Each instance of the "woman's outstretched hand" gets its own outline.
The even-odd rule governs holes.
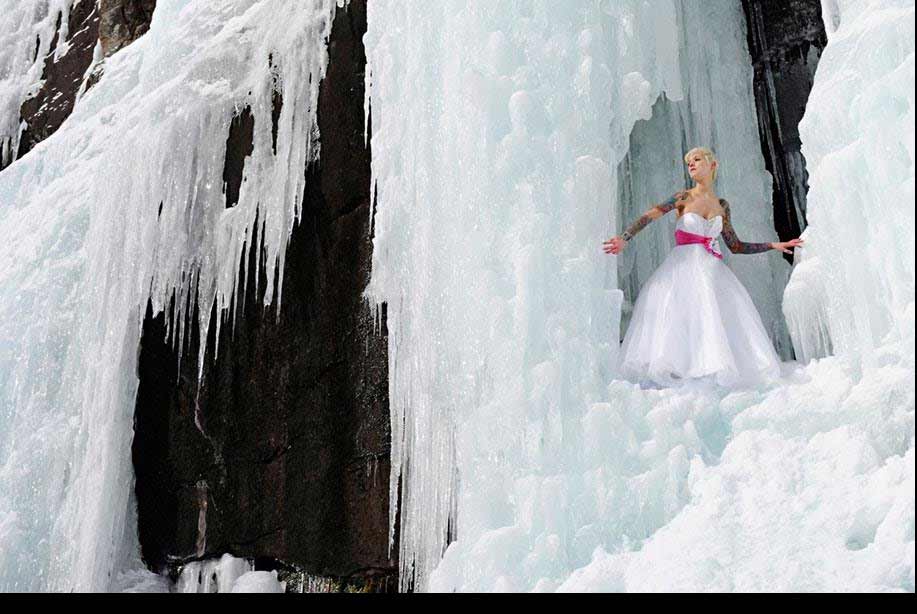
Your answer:
[[[603,250],[606,254],[617,255],[624,251],[628,242],[619,236],[611,239],[603,243]]]
[[[771,245],[773,249],[783,252],[783,253],[793,255],[793,249],[804,245],[804,241],[801,239],[795,239],[788,242],[782,242],[772,243]]]

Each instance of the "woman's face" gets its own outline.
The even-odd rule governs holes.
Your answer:
[[[710,163],[701,152],[696,152],[691,154],[687,161],[688,170],[691,177],[695,181],[711,179],[712,173],[716,166],[716,162]]]

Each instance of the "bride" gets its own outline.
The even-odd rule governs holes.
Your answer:
[[[722,386],[762,381],[779,375],[779,360],[754,305],[742,284],[723,262],[717,239],[720,234],[733,254],[757,254],[776,249],[787,254],[804,243],[798,239],[783,243],[749,243],[739,240],[732,226],[729,202],[716,197],[713,186],[719,165],[710,149],[696,147],[684,157],[695,187],[677,193],[662,204],[652,208],[621,235],[603,243],[605,253],[619,255],[644,227],[673,210],[677,212],[676,247],[645,284],[635,305],[630,325],[621,349],[621,374],[632,379],[649,380],[664,386],[695,378],[712,378]]]

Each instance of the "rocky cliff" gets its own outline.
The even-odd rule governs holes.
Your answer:
[[[762,148],[768,170],[774,177],[773,197],[775,226],[781,240],[795,239],[806,225],[805,215],[808,174],[802,154],[798,126],[804,114],[819,60],[828,41],[818,0],[789,0],[782,2],[763,0],[742,0],[747,22],[748,45],[754,66],[755,79],[754,83]]]
[[[175,346],[165,333],[165,315],[147,317],[140,349],[139,386],[135,418],[134,459],[140,535],[144,560],[156,570],[173,569],[181,562],[229,553],[255,559],[257,567],[333,578],[341,589],[382,590],[392,587],[395,567],[388,554],[388,422],[386,330],[374,330],[372,312],[360,296],[369,278],[371,258],[370,195],[370,152],[364,144],[363,97],[365,58],[361,40],[366,28],[366,5],[354,0],[335,19],[329,46],[328,74],[321,85],[318,116],[321,144],[321,160],[308,169],[303,216],[292,235],[283,276],[284,289],[282,307],[262,309],[265,273],[240,280],[247,287],[238,312],[210,315],[226,319],[219,338],[202,339],[193,328],[180,367]],[[252,137],[252,116],[243,110],[229,128],[224,174],[228,207],[234,204]],[[206,343],[207,363],[199,386],[194,359],[202,343]],[[255,270],[258,239],[248,253],[250,272]]]
[[[37,144],[55,132],[72,111],[78,98],[101,77],[105,58],[134,41],[147,31],[155,8],[156,0],[76,0],[69,11],[67,36],[61,41],[61,28],[64,15],[59,12],[56,19],[56,28],[48,54],[44,57],[40,88],[23,102],[20,111],[20,120],[26,124],[19,140],[16,158],[23,156]],[[58,57],[58,46],[65,49]]]

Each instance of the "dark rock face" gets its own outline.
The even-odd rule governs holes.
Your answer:
[[[224,162],[223,181],[223,192],[226,196],[225,205],[228,210],[238,204],[241,186],[244,175],[245,159],[254,152],[254,119],[250,107],[246,107],[232,119],[226,144],[226,153]],[[276,136],[274,136],[274,150],[276,154]]]
[[[388,407],[387,330],[374,330],[373,313],[360,296],[370,276],[371,254],[370,199],[370,152],[364,145],[363,99],[365,59],[362,39],[366,26],[366,0],[354,0],[336,15],[329,47],[329,67],[320,91],[318,114],[322,159],[308,169],[303,218],[293,232],[286,256],[281,309],[261,307],[267,273],[253,274],[257,249],[248,249],[248,276],[242,309],[226,314],[217,345],[213,325],[206,341],[191,321],[180,368],[171,339],[165,338],[165,316],[147,314],[141,343],[133,451],[142,555],[149,566],[160,571],[185,561],[228,553],[253,559],[262,567],[337,579],[337,585],[371,590],[394,588],[396,566],[388,553],[389,412]],[[205,342],[207,359],[201,386],[197,385],[196,354]],[[235,132],[240,151],[246,151],[245,120],[241,118]],[[243,172],[238,165],[226,164],[228,176]]]
[[[21,157],[57,130],[71,113],[79,95],[96,83],[101,75],[102,65],[98,63],[88,75],[87,71],[93,66],[93,56],[96,43],[100,42],[104,58],[124,47],[147,31],[155,8],[155,0],[76,0],[69,13],[68,51],[55,61],[54,55],[58,46],[63,14],[58,12],[56,32],[44,61],[41,87],[37,93],[23,102],[20,109],[20,117],[27,125],[20,138],[16,158]]]
[[[98,0],[98,5],[100,18],[99,31],[99,39],[104,57],[108,57],[120,49],[126,46],[144,34],[149,28],[156,5],[156,0]]]
[[[748,44],[754,67],[754,84],[762,146],[768,171],[774,176],[774,208],[775,226],[781,241],[797,237],[806,224],[805,216],[808,181],[798,128],[805,111],[818,62],[827,41],[819,0],[789,0],[782,2],[767,0],[742,0],[747,22]]]

